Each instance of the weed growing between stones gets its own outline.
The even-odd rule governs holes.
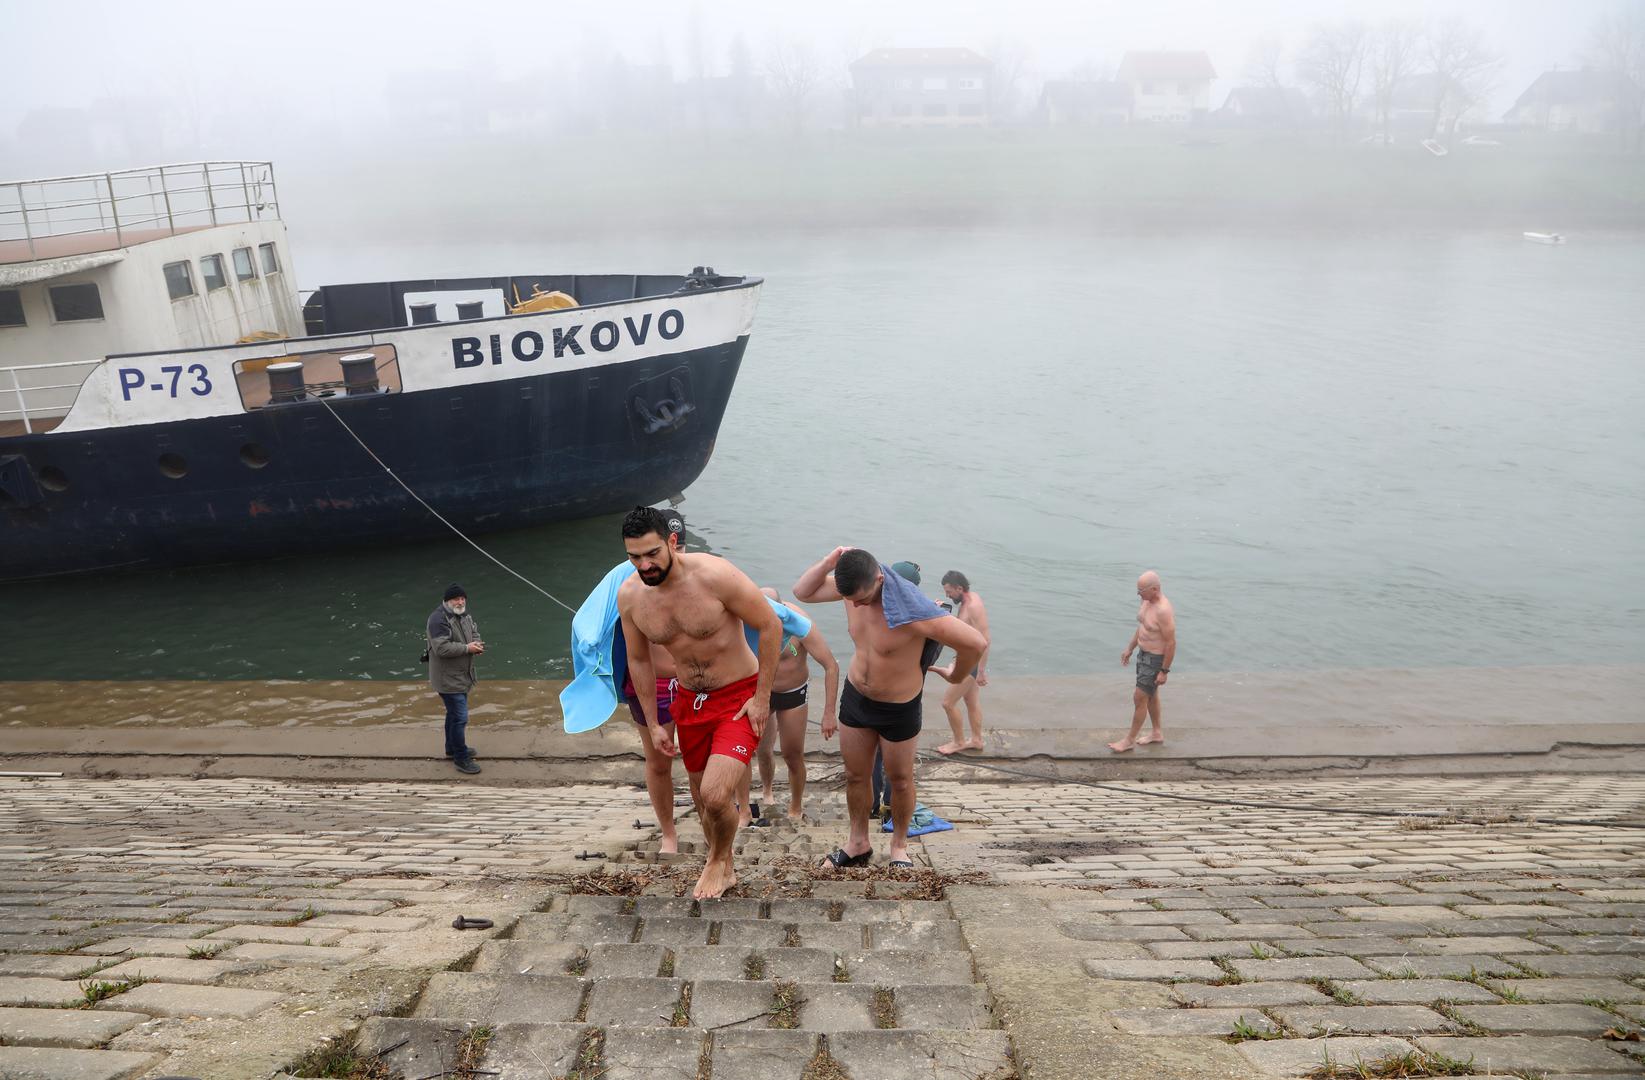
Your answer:
[[[885,988],[876,988],[873,1003],[873,1011],[876,1027],[882,1029],[896,1028],[896,1016],[893,990]]]
[[[320,1078],[324,1080],[390,1080],[393,1074],[377,1056],[360,1051],[357,1032],[325,1042],[287,1065],[285,1070],[289,1075]]]
[[[557,1080],[597,1080],[607,1071],[600,1064],[603,1053],[605,1034],[603,1030],[597,1029],[588,1034],[579,1052],[577,1060],[571,1071]]]
[[[850,1080],[844,1070],[831,1056],[825,1046],[820,1046],[817,1053],[806,1066],[802,1073],[801,1080]]]
[[[1253,958],[1260,960],[1272,959],[1274,955],[1257,942],[1250,945],[1250,952]]]
[[[1235,1021],[1232,1033],[1227,1038],[1229,1042],[1239,1042],[1253,1040],[1274,1040],[1283,1038],[1283,1034],[1279,1031],[1255,1027],[1247,1023],[1244,1018],[1240,1017]]]
[[[671,1019],[671,1027],[681,1028],[689,1026],[691,1002],[693,984],[687,982],[682,990],[681,996],[676,1003]]]
[[[227,946],[222,943],[215,943],[206,945],[196,946],[187,946],[187,958],[192,959],[212,959]]]
[[[1368,1063],[1356,1057],[1352,1064],[1333,1062],[1327,1053],[1323,1064],[1307,1075],[1312,1080],[1382,1080],[1386,1078],[1421,1078],[1471,1075],[1474,1071],[1472,1056],[1465,1063],[1442,1054],[1415,1050],[1388,1056]]]
[[[586,949],[580,949],[576,955],[565,964],[565,974],[579,977],[586,974],[589,966],[589,955]]]
[[[770,1015],[770,1027],[782,1029],[797,1029],[799,1024],[799,1007],[805,1000],[801,995],[798,985],[792,982],[784,981],[775,984],[773,991],[773,1005]]]
[[[759,953],[751,953],[745,960],[743,976],[745,980],[754,981],[761,981],[765,976],[765,960]]]
[[[1301,980],[1331,997],[1340,1005],[1360,1005],[1364,1002],[1356,995],[1344,987],[1339,986],[1330,979],[1319,977],[1311,977]]]
[[[486,1048],[493,1037],[494,1031],[490,1026],[482,1025],[470,1030],[458,1044],[457,1061],[450,1073],[457,1080],[475,1080],[480,1075],[479,1064],[484,1056]]]
[[[131,978],[117,982],[98,980],[90,980],[79,984],[84,999],[77,1004],[75,1008],[88,1009],[105,999],[124,993],[149,981],[146,977],[139,974]]]
[[[1428,1005],[1436,1012],[1459,1027],[1466,1035],[1479,1037],[1489,1035],[1488,1031],[1476,1023],[1469,1020],[1457,1012],[1452,1003],[1442,1000],[1437,1000]]]
[[[1237,985],[1243,983],[1243,977],[1234,967],[1231,961],[1225,957],[1214,957],[1213,962],[1225,973],[1223,977],[1211,981],[1209,985],[1218,986]]]
[[[302,911],[286,919],[273,921],[270,926],[292,927],[317,917],[324,913],[308,904]]]

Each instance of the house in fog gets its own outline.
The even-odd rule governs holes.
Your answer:
[[[1230,126],[1281,129],[1304,127],[1313,120],[1312,110],[1305,95],[1296,87],[1256,87],[1246,86],[1233,88],[1229,93],[1224,104],[1216,113],[1217,120]]]
[[[1503,117],[1506,123],[1537,130],[1601,134],[1615,132],[1618,123],[1620,90],[1626,85],[1626,76],[1585,68],[1567,71],[1547,71],[1538,76]]]
[[[1044,84],[1037,108],[1037,121],[1048,126],[1099,126],[1122,125],[1130,122],[1132,102],[1131,86],[1117,81],[1065,79],[1048,81]]]
[[[933,127],[986,126],[989,122],[989,99],[992,62],[968,48],[888,49],[873,50],[850,65],[854,121],[860,127]]]
[[[1135,122],[1186,123],[1206,116],[1210,106],[1210,84],[1217,77],[1208,55],[1202,51],[1174,51],[1142,52],[1126,52],[1119,66],[1116,80],[1129,86],[1132,96],[1131,118]]]

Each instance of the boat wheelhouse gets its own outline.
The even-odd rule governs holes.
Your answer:
[[[689,275],[521,274],[331,285],[300,294],[269,162],[207,162],[0,185],[0,581],[113,568],[249,559],[438,535],[445,528],[395,477],[464,531],[487,531],[590,516],[680,495],[706,465],[747,344],[761,282],[699,268]]]

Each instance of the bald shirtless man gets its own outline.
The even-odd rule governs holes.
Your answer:
[[[871,775],[876,749],[882,752],[891,792],[893,830],[888,863],[893,868],[913,868],[907,852],[907,835],[915,804],[913,767],[921,721],[921,700],[924,678],[920,660],[928,637],[954,649],[958,658],[945,678],[951,683],[963,681],[980,660],[986,641],[974,628],[946,613],[890,628],[882,601],[887,569],[863,549],[839,547],[805,572],[791,589],[802,604],[845,600],[848,630],[855,646],[839,708],[841,753],[846,779],[850,829],[848,842],[827,858],[833,868],[867,865],[873,853],[868,831]]]
[[[666,757],[682,756],[709,847],[706,864],[693,893],[695,899],[717,898],[736,883],[731,854],[737,825],[736,790],[769,719],[769,700],[781,645],[781,621],[751,580],[730,562],[711,555],[679,552],[660,510],[638,506],[626,516],[621,529],[627,555],[637,572],[619,588],[618,603],[629,667],[654,744]],[[674,727],[658,723],[656,696],[643,690],[656,684],[650,645],[662,646],[674,659],[677,674],[672,706]],[[759,632],[759,658],[750,650],[744,635],[744,624]]]
[[[1112,751],[1118,753],[1128,752],[1138,745],[1164,742],[1161,724],[1162,711],[1159,690],[1166,683],[1176,649],[1176,630],[1173,606],[1163,594],[1158,574],[1150,569],[1139,577],[1136,591],[1141,601],[1137,617],[1138,627],[1121,656],[1122,666],[1128,666],[1134,650],[1138,650],[1136,669],[1136,685],[1133,693],[1134,715],[1129,733],[1121,740],[1108,744]],[[1144,722],[1149,717],[1152,721],[1152,734],[1139,738]]]

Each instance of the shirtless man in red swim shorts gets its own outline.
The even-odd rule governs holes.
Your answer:
[[[737,883],[731,859],[737,823],[735,794],[768,722],[771,691],[781,647],[781,622],[752,581],[728,561],[708,554],[679,552],[671,542],[665,515],[653,507],[636,507],[621,525],[625,548],[637,572],[619,589],[618,604],[632,684],[641,689],[655,684],[650,645],[664,647],[675,661],[677,683],[672,703],[673,729],[657,721],[655,696],[641,693],[639,701],[655,746],[667,756],[682,756],[710,851],[693,895],[696,899],[716,898]],[[757,659],[744,637],[744,625],[759,632],[760,651]]]

